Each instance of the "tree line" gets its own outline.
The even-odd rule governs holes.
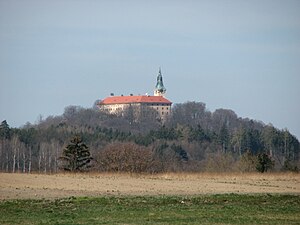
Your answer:
[[[172,109],[172,116],[163,124],[151,113],[144,112],[140,118],[133,120],[131,109],[126,110],[120,115],[112,115],[101,112],[96,108],[84,108],[77,106],[67,106],[62,116],[51,116],[40,120],[35,124],[27,124],[20,128],[11,128],[7,122],[3,121],[0,126],[0,170],[8,172],[29,172],[54,173],[59,171],[64,165],[62,158],[65,149],[77,135],[88,148],[92,157],[90,169],[98,171],[121,172],[147,172],[208,171],[257,171],[264,172],[269,170],[278,171],[297,171],[299,167],[299,153],[300,147],[298,139],[286,129],[280,130],[270,124],[239,117],[232,110],[224,109],[218,109],[213,112],[207,110],[205,104],[200,102],[187,102],[175,105]]]

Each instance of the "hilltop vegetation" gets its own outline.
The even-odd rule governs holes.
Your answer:
[[[175,105],[172,110],[172,117],[163,125],[150,113],[144,112],[140,118],[134,119],[130,110],[126,111],[122,115],[108,115],[94,108],[87,109],[76,106],[68,106],[62,116],[52,116],[41,120],[35,125],[28,124],[21,128],[10,128],[6,121],[2,122],[0,128],[0,170],[10,172],[55,172],[59,170],[62,151],[74,135],[79,135],[88,147],[94,160],[92,162],[92,169],[98,171],[150,172],[205,171],[225,172],[230,171],[254,171],[260,169],[262,173],[269,170],[278,171],[297,171],[299,167],[299,152],[300,148],[299,141],[287,130],[280,130],[270,125],[248,119],[239,118],[232,110],[222,109],[211,112],[207,110],[204,103],[196,102],[188,102]]]

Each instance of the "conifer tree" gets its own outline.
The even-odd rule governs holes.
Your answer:
[[[262,173],[266,172],[274,167],[274,162],[270,157],[270,156],[265,153],[261,153],[257,155],[257,162],[256,169],[257,171]]]
[[[11,131],[8,124],[6,120],[5,120],[1,122],[0,127],[0,138],[6,139],[10,139],[11,133]]]
[[[82,171],[90,167],[90,163],[92,159],[88,147],[83,143],[81,138],[78,136],[76,136],[71,139],[70,144],[67,145],[63,150],[62,157],[61,155],[60,159],[62,162],[62,168],[67,171],[75,172]]]

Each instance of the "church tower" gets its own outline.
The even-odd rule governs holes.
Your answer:
[[[157,81],[154,92],[154,96],[163,96],[164,98],[166,91],[166,90],[163,84],[163,81],[161,72],[161,68],[159,68],[159,72],[157,77]]]

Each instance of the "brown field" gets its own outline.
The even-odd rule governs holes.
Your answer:
[[[143,195],[190,195],[228,193],[240,193],[244,194],[249,193],[277,193],[300,194],[300,175],[289,173],[263,174],[215,174],[211,173],[183,174],[136,175],[124,174],[58,174],[48,175],[40,174],[0,173],[0,199],[10,199],[45,198],[47,199],[73,196],[88,196],[111,195],[132,195],[136,196]]]

